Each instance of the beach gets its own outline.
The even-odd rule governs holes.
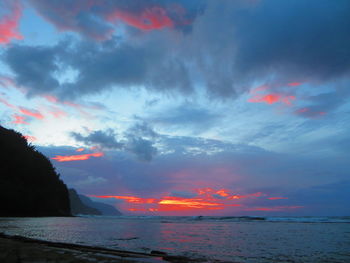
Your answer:
[[[184,257],[178,257],[166,255],[165,253],[155,251],[149,254],[126,251],[107,249],[99,247],[85,246],[80,245],[45,241],[28,238],[17,236],[11,236],[0,233],[0,262],[7,263],[44,263],[48,262],[53,263],[76,263],[103,262],[107,263],[112,262],[128,263],[143,262],[147,263],[178,262],[196,262]]]

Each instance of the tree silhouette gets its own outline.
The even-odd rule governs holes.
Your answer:
[[[32,145],[18,132],[0,126],[0,216],[66,216],[70,215],[70,208],[68,191],[66,186],[60,178],[58,174],[48,158],[41,153]]]

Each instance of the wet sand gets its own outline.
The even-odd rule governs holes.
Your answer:
[[[198,262],[198,261],[183,257],[171,256],[161,252],[153,251],[149,254],[143,253],[137,253],[129,251],[115,250],[98,247],[85,246],[79,245],[45,241],[16,236],[10,236],[0,233],[0,262],[7,263],[87,263],[96,262],[100,263],[121,262],[125,263],[144,262],[154,263],[171,262],[175,263],[192,262]]]

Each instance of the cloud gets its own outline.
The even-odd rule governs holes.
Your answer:
[[[14,114],[13,116],[14,120],[12,123],[17,124],[24,124],[29,125],[29,123],[25,121],[27,119],[23,116],[19,116],[21,115]]]
[[[150,161],[154,158],[152,157],[157,154],[157,148],[154,147],[152,141],[141,138],[130,138],[125,146],[126,150],[134,154],[138,157],[139,160],[144,161]]]
[[[190,103],[184,103],[178,106],[171,107],[159,113],[155,112],[150,116],[144,118],[149,122],[155,124],[161,125],[165,127],[169,127],[182,129],[190,127],[193,128],[196,133],[206,131],[217,124],[220,119],[222,115],[214,112],[206,108],[195,105],[191,105]]]
[[[52,47],[38,46],[23,46],[13,45],[4,52],[4,60],[16,75],[15,80],[16,84],[26,88],[29,96],[40,94],[46,94],[60,87],[59,82],[53,75],[60,69],[57,63],[57,49]]]
[[[87,162],[56,162],[56,166],[64,181],[69,185],[76,183],[78,174],[82,174],[101,177],[107,180],[97,188],[92,185],[79,185],[78,190],[87,194],[98,195],[110,195],[162,200],[173,200],[165,197],[176,197],[180,199],[194,199],[200,197],[203,202],[210,202],[224,204],[238,204],[242,206],[216,206],[224,209],[208,211],[203,210],[185,210],[170,212],[170,204],[166,205],[162,213],[185,214],[209,214],[232,215],[311,215],[320,215],[325,213],[343,215],[348,211],[348,168],[348,161],[345,157],[335,158],[327,151],[322,155],[314,156],[307,154],[293,155],[269,151],[260,148],[247,145],[239,145],[226,142],[190,137],[174,137],[159,135],[157,139],[157,148],[161,148],[151,163],[145,162],[139,162],[125,149],[109,150],[106,158],[92,158]],[[61,147],[41,147],[38,149],[53,158],[59,151],[61,156],[69,156],[77,148]],[[123,209],[158,208],[154,206],[139,206],[140,204],[133,206],[128,202],[122,201]],[[322,151],[324,146],[316,144],[310,149],[317,152]],[[268,211],[256,210],[259,208],[268,208]],[[193,147],[199,148],[197,152],[191,151]],[[80,170],[76,172],[67,170],[68,168]],[[255,211],[245,211],[247,207]],[[289,209],[296,206],[304,208]],[[275,199],[283,197],[289,199]],[[328,144],[325,149],[329,150]]]
[[[79,155],[68,155],[64,156],[58,155],[52,158],[50,158],[59,162],[67,162],[76,161],[87,160],[91,158],[92,157],[100,157],[104,156],[104,153],[100,152],[96,152],[98,153],[85,154]]]
[[[80,186],[90,185],[94,185],[94,186],[102,184],[106,182],[106,179],[105,179],[101,177],[87,176],[88,177],[81,180],[76,181],[73,185],[82,187]]]
[[[21,6],[19,1],[17,0],[4,0],[0,5],[0,11],[4,12],[5,10],[5,14],[0,13],[0,44],[6,44],[10,43],[12,39],[23,39],[22,35],[18,32],[19,20],[21,16],[22,7]]]
[[[6,100],[2,98],[0,98],[0,103],[1,103],[9,108],[15,109],[18,108],[14,105],[10,103]]]
[[[116,135],[113,130],[109,129],[102,131],[98,130],[91,133],[86,136],[83,136],[82,134],[75,132],[71,132],[70,136],[76,140],[76,141],[81,142],[87,145],[94,146],[98,146],[102,148],[111,149],[120,149],[124,146],[123,145],[122,143],[117,141],[116,139]]]
[[[293,100],[295,100],[295,96],[287,96],[279,94],[268,94],[266,95],[256,95],[249,99],[248,98],[248,102],[255,103],[261,103],[263,102],[269,104],[273,104],[278,102],[283,103],[287,105],[291,105]]]
[[[51,92],[62,98],[74,99],[88,94],[96,94],[114,88],[142,87],[154,92],[165,94],[189,95],[199,93],[206,94],[215,99],[231,99],[249,91],[251,87],[257,83],[266,81],[284,83],[290,88],[299,87],[301,83],[329,83],[342,78],[349,79],[350,55],[347,48],[350,44],[346,31],[350,26],[347,16],[350,6],[349,1],[341,0],[336,2],[313,0],[307,2],[295,1],[289,3],[269,1],[262,1],[252,4],[242,1],[137,1],[130,6],[123,1],[101,1],[105,4],[99,5],[92,1],[66,1],[52,2],[32,0],[32,4],[53,23],[66,30],[71,30],[90,36],[108,40],[101,42],[72,40],[59,43],[54,47],[16,46],[10,47],[5,53],[5,61],[16,75],[16,81],[30,90],[29,95]],[[178,27],[138,34],[127,31],[122,37],[111,36],[111,24],[103,20],[116,10],[134,15],[161,10],[158,15],[167,15]],[[294,99],[294,94],[281,94],[276,91],[253,100],[270,103],[279,102],[290,104]],[[55,74],[62,68],[70,68],[78,73],[76,78],[70,82],[61,83]],[[175,6],[182,6],[185,11],[185,16],[191,16],[191,30],[178,31],[183,17]],[[146,24],[150,27],[159,22],[158,18]]]
[[[270,197],[267,199],[271,200],[275,200],[288,199],[287,197]]]
[[[152,141],[142,137],[149,136],[153,138],[158,135],[149,127],[145,124],[137,124],[131,128],[123,135],[123,139],[119,141],[116,139],[117,135],[112,129],[94,131],[89,134],[85,136],[79,133],[75,132],[71,132],[70,136],[77,141],[92,146],[98,146],[105,149],[109,149],[126,151],[136,155],[139,160],[144,161],[151,161],[153,157],[157,152],[157,148],[154,147]]]
[[[91,1],[77,0],[73,2],[68,0],[56,1],[55,2],[42,0],[31,0],[29,1],[39,14],[62,31],[69,31],[76,32],[84,36],[101,41],[111,38],[115,30],[119,28],[120,23],[127,25],[140,30],[158,30],[169,27],[174,28],[186,28],[192,21],[198,10],[203,4],[198,0],[194,0],[189,3],[186,1],[163,1],[157,0],[147,1],[137,0],[132,2],[125,0],[117,1],[109,0]]]
[[[40,112],[32,110],[26,109],[28,108],[20,107],[19,109],[22,114],[38,119],[44,119],[44,117]]]

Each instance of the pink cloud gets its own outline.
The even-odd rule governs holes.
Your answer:
[[[21,107],[19,109],[22,114],[33,117],[37,119],[44,119],[44,117],[40,112],[31,110]]]
[[[280,94],[274,93],[270,93],[272,94],[262,95],[256,95],[249,99],[248,98],[248,102],[253,103],[262,103],[273,104],[278,102],[283,103],[287,105],[291,105],[293,100],[297,99],[294,97],[296,96],[291,96]]]
[[[18,32],[18,28],[19,20],[21,16],[21,9],[22,9],[18,1],[11,1],[5,0],[4,3],[8,6],[9,12],[9,14],[7,14],[0,19],[0,44],[8,44],[13,39],[23,39],[22,35]]]
[[[24,120],[27,119],[23,116],[19,116],[21,115],[14,114],[13,116],[15,120],[11,123],[18,124],[23,124],[28,125],[29,123]]]
[[[175,24],[169,17],[165,9],[160,7],[154,7],[148,8],[144,10],[139,14],[135,14],[125,11],[117,10],[107,16],[108,21],[120,20],[129,25],[137,28],[143,30],[152,30],[159,29],[167,27],[171,27]]]

